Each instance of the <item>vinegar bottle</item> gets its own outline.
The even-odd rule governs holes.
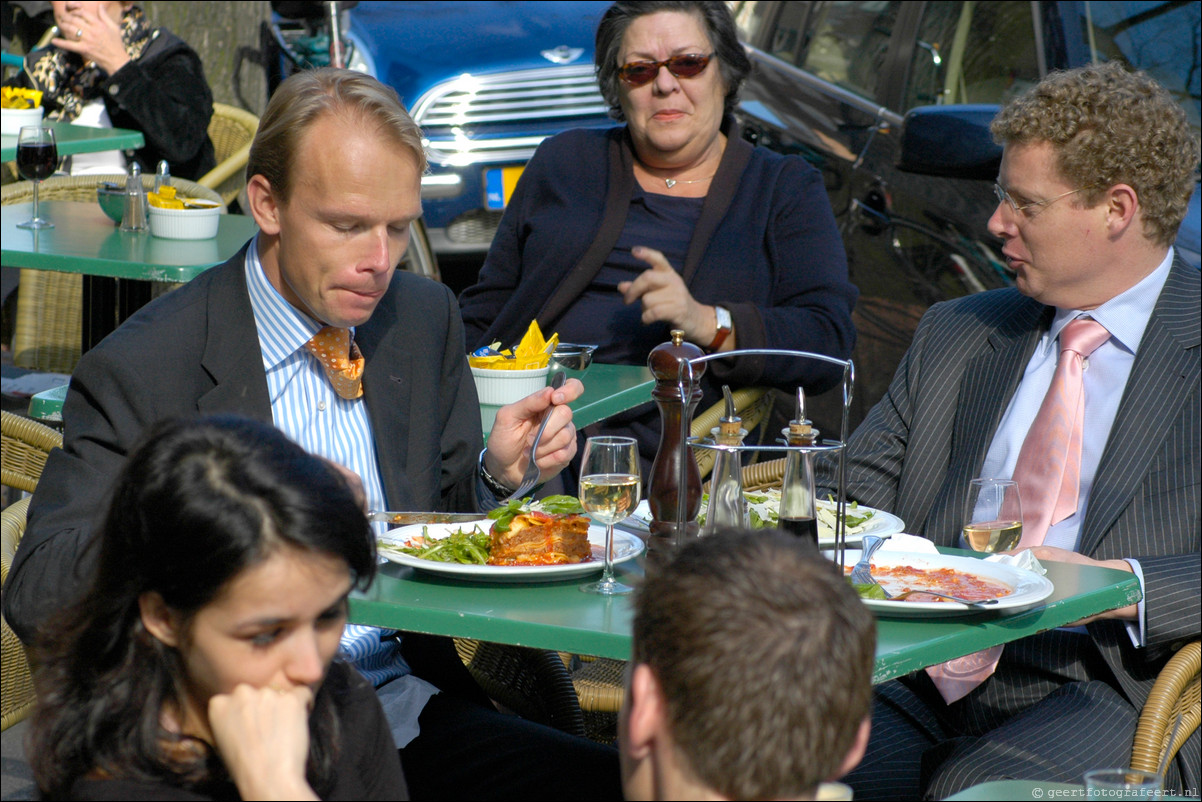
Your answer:
[[[742,466],[738,451],[717,450],[711,477],[708,509],[701,536],[709,535],[720,528],[730,527],[747,528],[749,524],[748,507],[743,493]],[[719,426],[712,429],[711,434],[716,444],[727,446],[741,446],[748,431],[742,427],[741,418],[736,414],[734,402],[729,386],[723,385],[723,391],[726,403],[726,415],[719,420]]]
[[[788,444],[799,448],[787,452],[785,468],[782,483],[782,495],[777,527],[811,543],[818,549],[818,536],[815,497],[815,478],[812,452],[802,450],[803,447],[816,445],[819,432],[805,416],[805,391],[799,387],[796,416],[782,432]]]

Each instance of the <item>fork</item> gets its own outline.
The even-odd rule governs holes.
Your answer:
[[[506,499],[507,502],[516,499],[520,499],[536,485],[540,476],[540,472],[535,459],[537,449],[546,426],[554,410],[554,406],[550,406],[545,412],[530,448],[528,464],[519,487]],[[550,385],[553,390],[561,387],[566,379],[566,373],[558,369],[552,376]]]
[[[999,602],[999,598],[994,598],[982,600],[970,600],[963,598],[927,590],[917,589],[911,589],[895,595],[888,592],[884,591],[888,600],[899,600],[904,599],[913,594],[924,594],[963,604],[968,606],[979,607],[994,605]]]
[[[879,584],[872,576],[870,570],[870,560],[877,549],[884,543],[884,539],[876,536],[866,535],[862,537],[860,560],[853,567],[850,577],[852,584]]]

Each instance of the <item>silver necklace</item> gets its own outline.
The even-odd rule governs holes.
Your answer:
[[[679,181],[675,179],[669,178],[664,179],[667,188],[671,188],[678,184],[690,184],[699,183],[711,180],[715,174],[708,177],[690,180]]]

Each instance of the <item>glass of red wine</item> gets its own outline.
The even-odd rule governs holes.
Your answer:
[[[40,182],[54,173],[58,165],[58,153],[53,129],[45,125],[21,126],[18,137],[16,157],[18,169],[22,177],[33,182],[33,216],[31,220],[17,225],[21,228],[32,229],[52,228],[54,224],[50,221],[39,216],[39,197],[38,193]]]

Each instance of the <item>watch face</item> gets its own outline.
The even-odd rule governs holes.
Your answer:
[[[729,331],[732,326],[732,321],[730,313],[726,308],[719,306],[715,307],[717,329]]]

